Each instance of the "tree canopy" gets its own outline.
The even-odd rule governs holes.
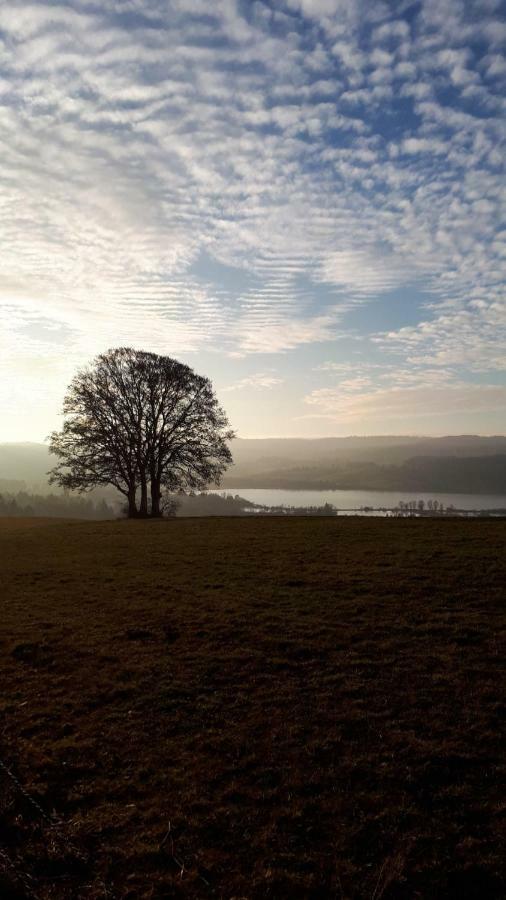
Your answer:
[[[228,443],[233,437],[226,414],[219,404],[209,379],[197,374],[189,367],[170,357],[128,348],[116,348],[98,356],[90,366],[78,372],[70,384],[63,403],[64,422],[62,430],[50,435],[50,451],[60,460],[50,473],[50,481],[66,488],[83,492],[99,485],[111,484],[128,499],[128,516],[161,516],[161,499],[163,490],[200,489],[212,482],[218,484],[223,472],[232,460]]]

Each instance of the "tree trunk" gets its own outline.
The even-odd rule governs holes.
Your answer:
[[[151,517],[159,517],[162,515],[160,507],[161,492],[160,487],[160,481],[156,477],[152,477],[151,482]]]
[[[140,517],[148,517],[148,497],[147,480],[143,475],[141,478],[141,493],[139,513]]]
[[[128,497],[128,518],[133,518],[137,516],[136,497],[136,493],[135,488],[129,490]]]

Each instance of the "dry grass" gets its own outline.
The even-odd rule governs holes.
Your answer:
[[[504,770],[506,521],[350,519],[177,520],[165,522],[69,523],[44,520],[0,520],[2,586],[0,755],[49,815],[54,810],[63,822],[57,829],[49,825],[0,772],[1,897],[76,898],[339,898],[381,900],[501,898],[506,894],[504,862],[505,802],[498,789]]]

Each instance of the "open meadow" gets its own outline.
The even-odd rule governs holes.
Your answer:
[[[1,596],[0,665],[0,758],[17,780],[0,768],[0,897],[46,900],[112,898],[220,898],[242,900],[293,898],[491,900],[505,897],[506,800],[498,788],[504,778],[506,587],[506,520],[440,520],[263,518],[88,522],[29,519],[0,519]]]

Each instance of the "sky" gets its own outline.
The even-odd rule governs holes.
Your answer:
[[[121,0],[26,3],[14,0],[0,5],[0,441],[42,440],[59,425],[63,395],[73,373],[109,347],[130,346],[176,357],[211,378],[232,425],[242,437],[389,434],[506,433],[506,348],[504,172],[506,4],[497,0]]]

